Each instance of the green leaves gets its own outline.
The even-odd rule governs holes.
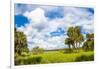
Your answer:
[[[77,27],[70,27],[67,32],[69,33],[67,33],[68,37],[68,38],[65,39],[65,44],[67,44],[69,49],[73,48],[72,49],[74,50],[75,48],[78,52],[78,48],[80,48],[80,46],[83,42],[83,47],[82,45],[83,50],[87,51],[92,50],[94,50],[94,34],[93,33],[89,34],[86,35],[86,38],[84,37],[80,30],[81,30],[79,26],[75,26]],[[85,43],[84,41],[85,39]],[[71,48],[71,46],[72,46],[72,47]]]
[[[82,43],[83,40],[84,42],[84,38],[80,30],[80,26],[75,26],[77,27],[70,27],[67,32],[68,38],[65,39],[65,44],[68,44],[69,48],[72,48],[69,46],[72,46],[74,48],[79,48],[81,43]]]
[[[29,51],[27,47],[27,42],[26,35],[22,32],[16,30],[16,27],[15,29],[15,40],[14,38],[15,44],[15,53],[17,53],[21,55],[21,52],[28,52]]]
[[[41,54],[45,51],[44,50],[43,48],[36,47],[32,49],[32,53],[35,54]]]
[[[91,34],[87,34],[86,37],[87,37],[86,40],[83,45],[83,50],[87,51],[92,50],[94,50],[94,34],[93,33]]]

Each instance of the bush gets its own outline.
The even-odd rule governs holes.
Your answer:
[[[15,53],[14,57],[16,58],[20,55],[18,53]]]
[[[28,56],[29,54],[25,52],[23,52],[22,51],[21,56],[25,57],[23,56]]]
[[[93,61],[94,59],[94,55],[92,54],[90,55],[81,55],[79,56],[74,60],[79,62],[82,61]]]
[[[42,59],[42,57],[38,56],[28,56],[30,57],[26,56],[28,57],[17,57],[15,60],[15,65],[21,65],[34,64],[40,64]]]
[[[33,48],[32,53],[35,54],[40,54],[44,53],[44,49],[43,48],[35,47],[37,48]]]

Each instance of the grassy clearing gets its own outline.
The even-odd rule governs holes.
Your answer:
[[[30,54],[26,56],[20,56],[15,59],[16,66],[17,65],[30,64],[39,64],[52,63],[56,63],[69,62],[73,62],[86,61],[93,61],[94,59],[94,52],[92,51],[86,52],[72,53],[66,53],[68,54],[64,53],[63,53],[59,51],[47,51],[49,52],[45,52],[42,54],[38,54],[36,55]]]
[[[93,55],[93,52],[86,52],[74,53],[70,53],[68,54],[57,51],[52,51],[54,52],[47,52],[43,54],[42,54],[38,56],[42,56],[43,60],[42,58],[42,63],[54,63],[67,62],[75,62],[77,59],[78,57],[78,59],[82,56],[88,56]],[[82,61],[86,61],[84,60],[82,60]],[[87,61],[88,61],[88,60],[87,59]],[[81,61],[81,60],[80,60],[80,61]]]

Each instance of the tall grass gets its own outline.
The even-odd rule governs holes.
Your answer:
[[[40,56],[30,56],[24,57],[20,56],[16,58],[15,61],[15,65],[21,65],[34,64],[40,64],[42,59],[42,57]]]
[[[74,62],[87,61],[93,61],[94,59],[94,52],[92,51],[86,52],[72,53],[66,53],[68,54],[64,53],[63,53],[59,51],[48,51],[50,52],[45,52],[42,54],[36,54],[38,55],[31,54],[27,56],[19,56],[15,58],[15,64],[18,65],[32,64],[43,64],[47,63],[45,64],[50,63],[56,63],[69,62]]]

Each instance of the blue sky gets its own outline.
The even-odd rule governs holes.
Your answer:
[[[29,23],[29,22],[28,18],[20,14],[19,15],[15,15],[15,21],[14,19],[15,23],[15,25],[16,23],[18,27],[20,27],[27,23]]]
[[[57,30],[52,32],[50,32],[50,35],[55,37],[56,36],[64,35],[65,31],[64,32],[63,28],[57,28]]]
[[[65,37],[66,39],[67,37],[67,29],[72,26],[81,26],[81,32],[85,35],[87,33],[93,33],[94,31],[94,27],[93,23],[94,17],[94,9],[92,8],[88,8],[84,7],[86,8],[78,7],[72,7],[56,6],[51,6],[28,4],[15,4],[15,11],[14,15],[15,19],[15,23],[17,30],[24,32],[24,33],[27,37],[28,43],[28,47],[31,49],[36,46],[43,47],[41,48],[48,49],[55,49],[67,47],[68,46],[64,44]]]

